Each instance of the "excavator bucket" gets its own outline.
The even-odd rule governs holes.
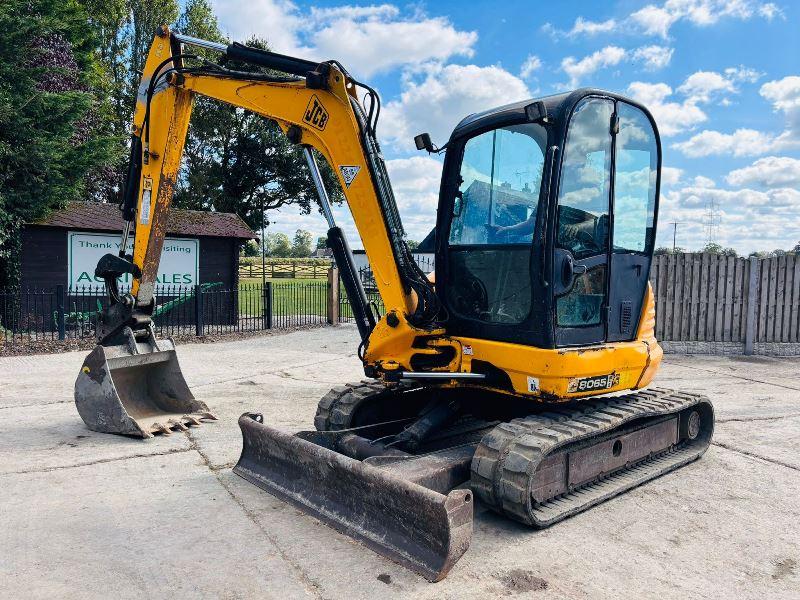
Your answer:
[[[75,385],[75,403],[81,417],[91,430],[150,438],[155,433],[169,434],[173,430],[184,430],[191,425],[198,425],[204,420],[216,420],[206,404],[194,398],[183,376],[178,362],[174,344],[171,339],[157,341],[152,337],[145,343],[137,342],[132,335],[128,344],[109,346],[97,345],[85,360]]]
[[[453,482],[442,479],[441,458],[434,457],[373,456],[360,461],[332,449],[336,441],[332,432],[302,432],[293,435],[265,424],[260,414],[246,413],[238,419],[243,437],[243,451],[233,472],[267,492],[292,504],[340,531],[360,541],[373,550],[413,570],[431,581],[443,579],[469,546],[472,533],[472,492],[468,489],[445,490]],[[464,472],[468,479],[470,450],[463,456]]]

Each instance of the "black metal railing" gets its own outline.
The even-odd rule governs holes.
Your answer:
[[[235,289],[227,289],[219,282],[186,287],[158,286],[156,293],[158,303],[152,316],[158,337],[186,335],[201,336],[228,333],[291,328],[322,324],[328,321],[328,281],[294,281],[242,284]],[[87,339],[95,336],[97,315],[108,303],[105,290],[94,286],[68,288],[63,285],[49,290],[0,291],[0,345],[11,346],[51,340]]]

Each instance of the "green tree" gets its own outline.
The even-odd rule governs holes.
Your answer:
[[[51,210],[62,206],[68,201],[86,197],[93,189],[92,177],[115,157],[114,143],[101,126],[106,109],[101,89],[102,68],[96,61],[97,40],[83,9],[75,0],[4,0],[0,5],[0,288],[15,287],[18,277],[19,229],[23,223],[41,219]]]
[[[312,237],[311,233],[305,230],[297,229],[294,235],[291,251],[291,256],[299,258],[306,258],[310,256],[312,251]]]
[[[285,258],[291,256],[292,247],[289,239],[287,235],[279,232],[272,232],[265,235],[264,246],[267,256]]]
[[[687,252],[683,247],[675,247],[674,249],[671,247],[659,247],[654,250],[654,254],[657,255],[683,254]]]
[[[735,249],[730,247],[726,248],[717,243],[709,242],[701,251],[705,253],[736,257],[737,253]]]
[[[254,229],[260,229],[266,211],[288,204],[297,204],[302,213],[309,214],[316,198],[300,149],[289,143],[276,124],[256,115],[206,98],[198,97],[190,124],[179,183],[174,200],[176,206],[238,213]],[[140,73],[157,27],[167,23],[183,33],[211,41],[228,42],[220,31],[210,0],[187,0],[185,4],[176,0],[74,0],[80,2],[91,16],[89,22],[97,30],[100,41],[97,54],[106,74],[104,88],[113,108],[108,127],[118,137],[120,156],[126,156]],[[263,69],[229,61],[217,52],[191,47],[186,50],[240,71],[270,73]],[[124,179],[125,161],[117,159],[107,177],[114,185],[106,186],[104,198],[115,198]],[[341,202],[343,197],[334,173],[319,156],[326,186],[334,202]],[[266,41],[254,39],[248,43],[267,49]]]
[[[319,250],[323,250],[327,248],[327,236],[320,236],[317,238],[316,249]]]
[[[409,239],[405,241],[409,249],[413,251],[414,250],[418,248],[419,244],[419,241]]]
[[[260,255],[260,249],[258,243],[254,240],[249,240],[243,244],[241,248],[240,255],[246,257],[255,257]]]
[[[175,22],[179,13],[179,0],[67,0],[72,4],[77,4],[84,8],[86,24],[93,30],[95,43],[93,50],[99,76],[93,84],[94,90],[108,99],[106,113],[96,120],[101,129],[115,138],[116,146],[110,153],[109,160],[104,169],[95,175],[90,199],[109,201],[117,199],[124,179],[125,163],[140,76],[154,34],[158,26]],[[191,5],[191,0],[186,7],[187,12]]]

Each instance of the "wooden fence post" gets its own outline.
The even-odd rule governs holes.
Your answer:
[[[746,318],[745,342],[744,355],[753,355],[754,342],[756,331],[756,307],[758,299],[758,289],[760,260],[754,256],[750,258],[750,275],[748,285],[748,302]]]
[[[327,307],[327,322],[332,325],[337,325],[339,321],[340,291],[339,288],[339,276],[338,269],[334,264],[328,270],[328,284]]]

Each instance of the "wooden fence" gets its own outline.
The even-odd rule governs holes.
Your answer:
[[[745,352],[751,351],[755,342],[773,342],[800,343],[800,256],[792,255],[762,259],[729,257],[710,254],[678,254],[655,256],[650,276],[656,298],[656,332],[659,339],[669,341],[739,342],[745,344]]]
[[[267,279],[289,278],[322,279],[327,278],[327,274],[331,264],[318,261],[309,262],[293,261],[285,262],[267,262],[262,270],[262,264],[258,262],[254,264],[239,264],[239,275],[240,279],[249,278],[261,278],[263,274]]]

